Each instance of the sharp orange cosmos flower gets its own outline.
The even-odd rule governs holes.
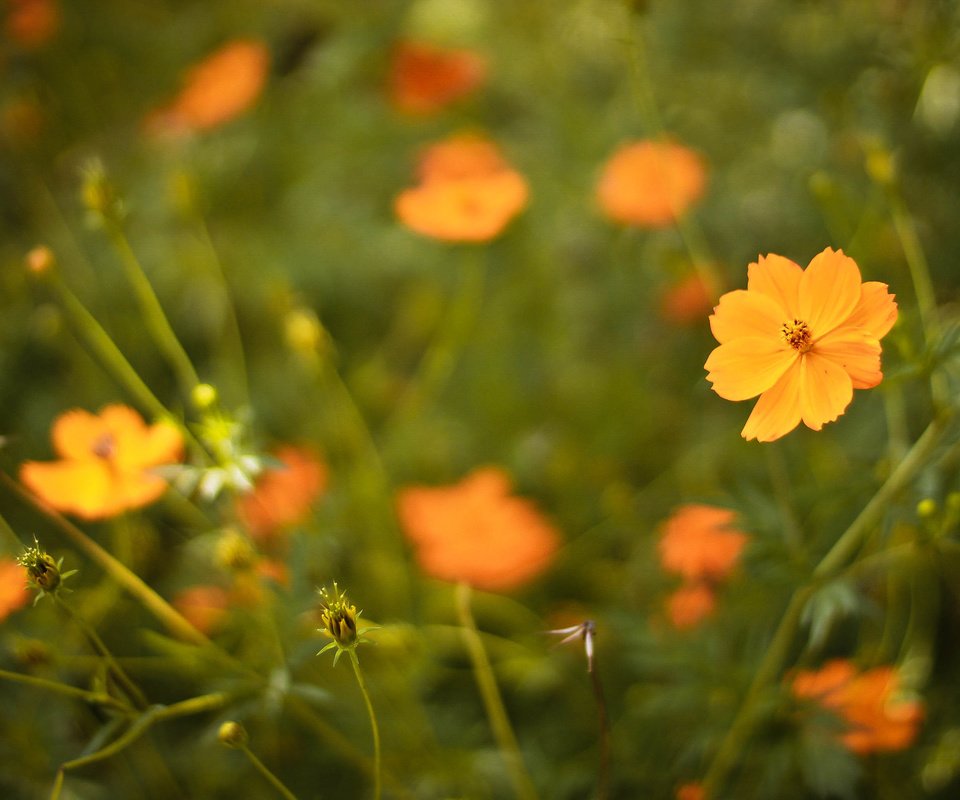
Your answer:
[[[25,568],[12,558],[0,557],[0,622],[13,612],[27,604],[30,596],[27,586],[27,574]]]
[[[415,546],[417,559],[425,572],[443,580],[464,581],[484,590],[504,590],[516,587],[530,580],[547,568],[558,546],[559,534],[530,502],[511,495],[509,478],[501,469],[491,467],[476,470],[457,484],[443,487],[410,487],[399,492],[397,504],[401,522],[406,534]]]
[[[389,97],[395,108],[404,113],[416,115],[432,114],[471,93],[483,83],[487,75],[487,61],[480,55],[470,50],[441,48],[430,44],[414,42],[400,42],[395,50],[389,76]]]
[[[284,467],[266,469],[257,479],[254,489],[250,493],[240,496],[237,501],[237,514],[254,539],[268,538],[287,528],[302,522],[309,514],[313,503],[326,487],[328,478],[328,468],[314,452],[306,448],[287,445],[277,449],[274,454]]]
[[[150,115],[146,122],[149,130],[172,133],[209,130],[237,117],[254,105],[265,85],[271,57],[265,44],[256,40],[236,40],[226,44],[189,70],[183,88],[171,103]]]
[[[680,575],[689,582],[702,580],[714,582],[724,577],[734,568],[748,539],[748,535],[734,528],[736,514],[733,510],[701,504],[688,504],[677,509],[663,525],[659,548],[662,566],[667,570]]]
[[[646,227],[663,227],[674,223],[695,202],[702,196],[706,183],[706,172],[702,159],[691,150],[681,145],[667,141],[641,141],[626,145],[617,150],[604,166],[597,188],[597,199],[603,212],[615,222]]]
[[[482,138],[468,135],[454,137],[431,147],[422,157],[419,170],[421,184],[400,193],[395,200],[395,212],[403,224],[420,234],[446,241],[465,242],[483,242],[495,238],[526,205],[528,197],[527,183],[521,175],[509,167],[496,146]]]
[[[914,740],[923,717],[923,707],[916,701],[898,698],[899,682],[897,671],[891,666],[881,666],[859,673],[849,661],[838,659],[827,663],[818,671],[798,671],[792,679],[792,691],[798,698],[811,699],[835,713],[846,723],[847,729],[840,734],[840,741],[851,751],[861,755],[873,752],[902,750],[910,746]]]
[[[52,442],[60,460],[52,462],[26,462],[21,466],[20,479],[31,491],[52,508],[88,519],[106,518],[154,502],[165,492],[168,483],[151,468],[179,461],[184,446],[180,432],[171,422],[161,422],[148,426],[136,411],[124,405],[109,405],[97,415],[78,409],[65,412],[52,425]]]
[[[885,283],[863,282],[857,264],[842,252],[827,248],[813,259],[805,270],[782,255],[769,255],[748,266],[748,288],[724,294],[710,319],[711,330],[720,344],[704,364],[715,393],[728,400],[743,400],[760,396],[742,431],[743,438],[770,442],[792,431],[801,421],[813,431],[838,418],[852,401],[853,389],[871,388],[882,382],[880,340],[897,320],[897,306]]]

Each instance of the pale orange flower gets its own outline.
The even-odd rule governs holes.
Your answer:
[[[683,326],[702,321],[704,315],[712,308],[714,301],[709,289],[699,275],[691,273],[668,288],[661,297],[660,304],[660,312],[662,317],[670,323]]]
[[[173,605],[196,629],[205,634],[209,634],[221,627],[227,616],[230,605],[230,594],[220,586],[206,585],[197,585],[185,589],[177,593],[172,600]]]
[[[30,598],[30,593],[27,587],[27,572],[15,559],[0,556],[0,622],[13,612],[26,605]]]
[[[791,688],[796,697],[813,700],[837,714],[848,727],[839,735],[843,745],[853,752],[861,755],[873,752],[902,750],[910,746],[914,740],[923,717],[923,708],[918,702],[898,697],[899,679],[896,670],[890,666],[881,666],[859,673],[849,661],[837,659],[829,662],[817,671],[798,671],[793,678]]]
[[[227,43],[188,71],[182,90],[169,104],[150,115],[145,123],[149,131],[174,133],[209,130],[238,117],[254,105],[265,85],[270,64],[270,56],[266,45],[260,41],[240,39]]]
[[[838,418],[852,401],[853,389],[871,388],[882,382],[880,340],[897,320],[897,307],[885,283],[862,282],[859,266],[842,252],[827,248],[813,259],[805,270],[783,256],[769,255],[748,266],[748,288],[724,294],[710,319],[711,330],[720,344],[704,364],[715,393],[728,400],[743,400],[761,395],[740,435],[749,440],[774,441],[793,430],[801,421],[813,431]]]
[[[702,784],[695,782],[684,784],[677,789],[676,794],[676,800],[705,800],[706,795]]]
[[[183,443],[180,431],[172,423],[164,421],[148,426],[134,409],[123,405],[111,405],[102,409],[99,416],[79,409],[64,412],[52,425],[52,443],[61,460],[50,462],[25,462],[20,469],[20,480],[38,497],[52,508],[88,519],[105,518],[152,503],[166,491],[167,483],[153,468],[178,461],[182,455]]]
[[[388,90],[390,99],[395,108],[403,113],[415,115],[428,115],[439,111],[448,105],[471,93],[485,81],[487,74],[487,62],[481,55],[470,50],[441,48],[430,44],[415,42],[400,42],[395,50],[390,69]]]
[[[421,183],[400,193],[395,200],[395,212],[403,224],[420,234],[446,241],[471,242],[489,241],[499,235],[506,226],[527,205],[528,189],[525,178],[508,166],[493,143],[473,136],[459,136],[433,146],[423,156],[420,167]]]
[[[688,580],[700,580],[715,581],[724,577],[734,568],[748,539],[747,535],[734,527],[736,512],[730,509],[700,504],[688,504],[677,509],[663,525],[659,548],[662,566],[667,570],[678,574]]]
[[[59,5],[55,0],[7,0],[8,9],[4,27],[9,37],[24,47],[31,49],[41,47],[55,36],[61,26],[61,13]]]
[[[667,600],[667,615],[672,625],[677,628],[683,630],[695,627],[702,621],[712,615],[716,607],[716,593],[708,583],[701,581],[696,581],[683,584],[671,594]]]
[[[503,590],[514,588],[532,579],[547,568],[558,548],[559,536],[556,530],[529,501],[511,495],[510,480],[501,469],[489,467],[476,470],[456,485],[437,487],[410,487],[399,492],[397,503],[399,515],[405,533],[415,546],[417,559],[425,573],[444,580],[467,582],[480,589]]]
[[[326,488],[328,477],[328,470],[324,462],[313,452],[307,448],[288,445],[277,449],[273,455],[284,465],[278,468],[268,468],[258,476],[253,491],[237,498],[236,513],[254,539],[268,538],[305,520],[309,515],[314,502]]]
[[[684,214],[687,209],[702,196],[706,183],[706,171],[702,159],[690,149],[672,142],[647,140],[628,144],[617,150],[604,166],[597,188],[597,197],[600,207],[608,217],[619,223],[648,227],[663,227],[671,224]]]

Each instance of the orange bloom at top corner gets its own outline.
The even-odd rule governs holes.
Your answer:
[[[401,41],[396,47],[392,59],[388,83],[388,92],[391,103],[401,113],[412,115],[425,116],[439,112],[447,106],[468,95],[484,83],[487,75],[487,62],[479,53],[465,49],[448,49],[421,42]]]
[[[548,567],[555,554],[560,538],[556,530],[529,501],[513,496],[507,475],[501,469],[489,467],[476,470],[456,485],[436,487],[409,487],[399,492],[397,503],[399,515],[405,533],[415,546],[417,559],[426,573],[442,580],[466,582],[480,589],[497,591],[515,588],[531,580]]]
[[[395,199],[395,212],[402,223],[412,230],[426,236],[449,242],[485,242],[496,238],[513,218],[525,208],[529,194],[526,180],[507,163],[496,145],[484,138],[473,135],[459,135],[433,145],[422,156],[419,168],[420,184],[401,192]]]
[[[241,115],[255,104],[265,85],[270,64],[270,54],[265,44],[256,40],[239,39],[227,43],[187,71],[182,90],[170,103],[149,115],[146,121],[147,131],[177,134],[210,130]]]
[[[645,140],[628,144],[617,150],[605,164],[596,189],[597,199],[602,210],[613,221],[624,224],[653,228],[665,227],[674,223],[703,195],[706,184],[706,170],[702,157],[688,148],[674,142]]]
[[[172,423],[163,421],[148,426],[136,411],[124,405],[109,405],[96,415],[80,409],[69,410],[56,419],[52,429],[52,442],[60,460],[49,462],[25,462],[20,469],[20,480],[41,500],[54,509],[88,519],[108,518],[129,510],[145,506],[157,500],[166,490],[167,482],[153,468],[178,461],[182,457],[183,445],[181,433]]]
[[[806,269],[779,255],[769,255],[748,266],[748,288],[723,294],[710,319],[711,330],[720,344],[704,363],[714,392],[729,401],[760,397],[741,432],[747,440],[772,441],[792,431],[801,421],[814,431],[843,414],[852,399],[853,389],[872,388],[882,382],[880,340],[892,327],[898,316],[894,297],[881,282],[862,282],[858,265],[842,252],[828,248],[813,258]]]

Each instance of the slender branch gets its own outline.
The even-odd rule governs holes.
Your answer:
[[[597,791],[597,800],[607,800],[609,795],[611,751],[610,742],[610,729],[605,698],[601,682],[596,667],[596,658],[594,657],[588,667],[590,678],[597,707],[599,736],[599,752],[600,758]]]
[[[0,679],[31,686],[78,699],[89,703],[112,708],[125,713],[130,713],[135,710],[126,703],[110,695],[104,693],[85,690],[59,682],[0,669]]]
[[[374,750],[374,794],[375,800],[380,800],[381,796],[381,746],[379,729],[377,720],[367,688],[359,665],[359,661],[354,650],[349,650],[350,661],[366,706],[371,726]]]
[[[239,748],[246,756],[261,775],[287,800],[298,800],[295,796],[280,780],[250,749],[248,745],[242,744]]]

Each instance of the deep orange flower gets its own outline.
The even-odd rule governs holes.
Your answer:
[[[53,423],[52,443],[61,460],[50,462],[25,462],[20,469],[20,480],[35,494],[52,508],[88,519],[105,518],[152,503],[164,493],[168,484],[152,468],[178,461],[182,454],[183,444],[180,432],[173,424],[165,421],[148,426],[136,411],[124,405],[109,405],[97,415],[78,409],[65,412]]]
[[[649,227],[662,227],[672,224],[703,194],[706,182],[706,171],[702,159],[690,149],[668,141],[640,141],[620,147],[606,163],[597,186],[597,198],[601,208],[608,217],[619,223]]]
[[[265,85],[270,63],[270,56],[266,45],[258,40],[241,40],[229,42],[190,69],[186,76],[183,88],[171,103],[150,115],[147,120],[148,130],[172,133],[209,130],[238,117],[254,105]]]
[[[780,255],[769,255],[748,266],[748,288],[724,294],[710,319],[711,329],[720,344],[704,364],[715,392],[727,400],[743,400],[761,395],[741,433],[744,438],[770,442],[793,430],[801,421],[814,431],[839,417],[850,403],[854,389],[872,388],[882,381],[880,340],[897,320],[897,307],[885,283],[862,282],[858,265],[842,252],[827,248],[812,260],[806,270]]]
[[[547,568],[558,547],[559,536],[556,530],[529,501],[511,495],[509,478],[501,469],[490,467],[476,470],[456,485],[441,487],[410,487],[399,492],[397,502],[400,519],[405,532],[415,546],[417,559],[425,572],[443,580],[467,582],[480,589],[503,590],[514,588],[530,580]]]
[[[714,613],[716,606],[716,598],[715,591],[708,583],[701,581],[684,583],[670,595],[667,601],[667,615],[672,625],[677,628],[683,630],[695,627],[702,621]]]
[[[851,751],[861,755],[873,752],[902,750],[910,746],[915,738],[923,715],[922,705],[915,701],[898,698],[899,680],[896,670],[890,666],[877,667],[858,674],[854,666],[847,660],[833,660],[824,665],[819,671],[798,671],[793,678],[791,688],[796,697],[813,700],[837,714],[848,726],[840,736],[841,742]]]
[[[659,544],[661,563],[664,568],[692,581],[702,580],[715,581],[724,577],[734,568],[748,539],[747,535],[734,528],[736,513],[730,509],[700,504],[689,504],[678,508],[664,524]]]
[[[15,559],[0,556],[0,622],[13,612],[27,604],[30,598],[30,593],[27,587],[27,572]]]
[[[227,616],[230,605],[230,597],[228,592],[221,587],[210,585],[197,585],[185,589],[177,593],[172,600],[173,605],[196,629],[205,634],[209,634],[221,627]]]
[[[390,70],[388,91],[390,99],[395,108],[404,113],[416,115],[427,115],[440,111],[446,106],[471,93],[485,81],[487,74],[487,61],[480,55],[470,50],[441,48],[430,44],[414,42],[400,42],[395,50]]]
[[[59,4],[54,0],[8,0],[8,8],[5,24],[6,31],[9,37],[24,47],[31,49],[40,47],[52,39],[60,29],[61,15]]]
[[[325,489],[328,481],[328,470],[323,461],[313,452],[307,448],[287,445],[277,449],[274,455],[285,466],[265,470],[257,479],[254,489],[250,493],[240,496],[237,501],[237,514],[253,538],[258,539],[268,538],[301,522],[308,517],[313,503]]]
[[[474,136],[458,136],[433,146],[422,157],[419,170],[422,183],[400,193],[395,200],[395,212],[403,224],[421,234],[446,241],[481,242],[494,239],[527,204],[528,189],[525,179],[508,165],[492,143]]]
[[[696,782],[684,784],[677,789],[676,796],[676,800],[705,800],[706,795],[702,784]]]

